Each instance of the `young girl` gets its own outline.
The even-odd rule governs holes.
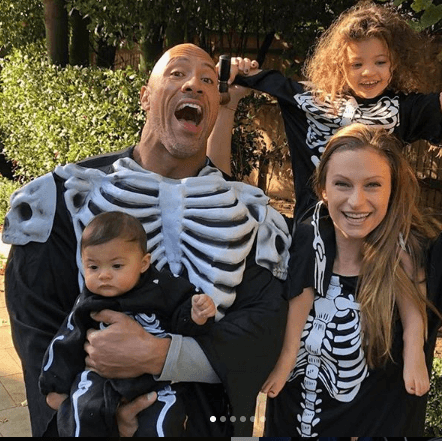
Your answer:
[[[279,361],[264,387],[269,393],[265,433],[269,436],[297,434],[303,437],[338,434],[342,436],[422,436],[426,400],[412,395],[421,395],[428,391],[428,374],[440,321],[433,312],[437,312],[427,299],[427,295],[440,308],[442,297],[440,283],[426,283],[427,279],[433,281],[431,271],[440,272],[436,267],[426,274],[425,268],[430,244],[440,234],[440,229],[432,219],[424,217],[417,208],[418,184],[412,170],[400,152],[401,143],[386,131],[361,124],[354,124],[340,130],[330,139],[315,174],[314,187],[319,200],[312,220],[298,224],[294,237],[289,288],[289,315],[284,345]],[[403,365],[405,384],[401,381],[400,370]],[[441,249],[440,237],[436,248]],[[427,306],[433,310],[427,315]]]
[[[429,51],[421,37],[395,12],[386,7],[364,2],[358,4],[341,15],[337,20],[321,37],[312,56],[306,63],[305,72],[308,83],[303,84],[284,77],[279,71],[260,71],[256,61],[232,57],[231,81],[239,71],[242,76],[236,77],[236,84],[266,92],[277,98],[281,109],[292,160],[296,199],[295,220],[300,221],[305,212],[317,202],[309,182],[327,142],[339,128],[355,122],[384,127],[406,142],[424,139],[436,145],[442,141],[442,95],[436,94],[424,95],[416,92],[425,91],[425,76],[431,74],[430,70],[424,59],[424,54]],[[231,133],[234,113],[237,93],[234,89],[234,101],[220,108],[219,119],[210,140],[208,154],[214,163],[228,172],[223,164],[230,161],[229,143],[225,142]],[[222,149],[216,140],[224,140]]]

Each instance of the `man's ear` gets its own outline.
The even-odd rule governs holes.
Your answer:
[[[322,199],[325,204],[328,201],[327,194],[325,190],[323,190],[322,193]]]
[[[149,86],[146,85],[141,88],[140,94],[140,98],[141,106],[144,111],[148,111],[150,108],[150,91]]]

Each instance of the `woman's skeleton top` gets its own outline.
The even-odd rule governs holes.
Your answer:
[[[281,215],[268,205],[268,197],[259,189],[240,182],[226,181],[220,171],[210,166],[204,167],[198,176],[177,180],[165,178],[142,168],[132,158],[126,157],[116,160],[110,173],[73,164],[57,167],[54,174],[64,180],[64,199],[71,218],[77,240],[77,265],[79,269],[79,285],[83,285],[82,269],[79,245],[83,229],[95,215],[107,211],[124,211],[136,217],[142,222],[148,237],[147,249],[152,255],[152,263],[160,270],[166,266],[175,274],[186,272],[191,283],[213,298],[218,308],[217,319],[221,318],[224,312],[235,300],[235,287],[241,282],[246,260],[256,240],[256,262],[271,271],[273,275],[283,280],[286,276],[290,238],[286,223]],[[56,207],[56,189],[52,173],[35,180],[14,194],[11,200],[11,209],[6,218],[2,239],[7,243],[23,245],[31,241],[45,242],[49,236]]]
[[[302,293],[305,288],[312,287],[315,293],[314,302],[302,333],[296,364],[285,386],[277,397],[267,403],[266,436],[293,433],[303,437],[330,436],[334,434],[350,437],[352,432],[367,436],[421,436],[424,428],[426,398],[409,395],[405,389],[403,378],[402,333],[400,323],[396,322],[392,352],[393,360],[389,360],[384,367],[370,369],[365,358],[360,308],[357,298],[357,276],[352,277],[333,274],[333,267],[336,251],[334,227],[327,211],[322,204],[318,202],[312,217],[298,224],[294,235],[288,281],[288,297],[292,298]],[[441,236],[433,246],[430,261],[434,262],[428,268],[428,297],[440,308],[442,297],[442,287],[440,265],[434,264],[442,251]],[[429,313],[429,337],[425,347],[427,365],[431,367],[435,338],[441,321]]]

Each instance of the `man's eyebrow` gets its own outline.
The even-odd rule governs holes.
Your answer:
[[[189,58],[185,56],[177,56],[169,59],[166,65],[167,66],[176,61],[179,60],[188,61],[186,62],[192,63],[193,61]],[[203,64],[204,65],[209,68],[214,72],[216,73],[216,69],[214,64],[204,61]]]

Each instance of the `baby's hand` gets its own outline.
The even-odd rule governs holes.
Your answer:
[[[404,361],[404,368],[403,375],[404,379],[405,387],[408,393],[414,395],[421,396],[425,394],[429,391],[430,387],[430,382],[428,372],[425,361],[425,357],[423,351],[419,355],[412,358],[410,356],[408,360],[405,357]]]
[[[192,296],[192,302],[191,317],[194,322],[199,325],[205,324],[208,318],[215,316],[216,312],[216,307],[211,297],[206,294],[197,294]]]

